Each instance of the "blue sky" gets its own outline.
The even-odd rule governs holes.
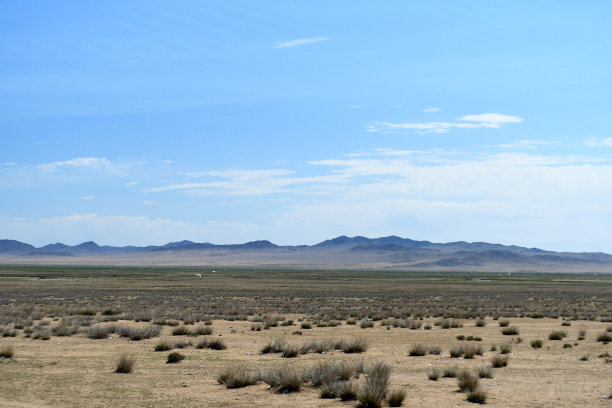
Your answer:
[[[40,245],[59,241],[73,245],[90,239],[102,244],[159,244],[181,239],[229,244],[264,238],[279,244],[312,244],[337,235],[398,236],[441,242],[460,240],[497,242],[559,250],[612,252],[612,35],[610,2],[553,2],[549,1],[307,2],[267,1],[200,2],[124,1],[86,2],[3,1],[0,26],[0,236]]]

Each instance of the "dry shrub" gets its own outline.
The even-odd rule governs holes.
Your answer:
[[[509,357],[506,355],[497,354],[491,358],[491,362],[493,367],[496,368],[506,367],[508,363]]]
[[[132,358],[124,354],[118,360],[116,366],[115,372],[118,373],[122,373],[127,374],[132,372],[135,364],[135,360]]]
[[[427,375],[429,379],[429,380],[436,381],[440,378],[441,374],[440,370],[439,370],[436,368],[432,368],[428,371]]]
[[[487,395],[486,391],[482,388],[481,387],[477,387],[476,389],[468,391],[466,395],[466,400],[473,403],[485,404],[487,399]]]
[[[349,339],[351,340],[344,341],[341,348],[344,353],[361,353],[367,351],[368,347],[368,343],[362,339]]]
[[[368,369],[368,376],[357,392],[357,399],[361,405],[358,406],[365,408],[380,408],[387,395],[390,375],[390,367],[384,363],[378,362]]]
[[[459,389],[461,392],[472,391],[476,390],[479,385],[479,377],[475,374],[467,369],[463,369],[458,372],[457,376],[458,384]]]
[[[288,365],[284,365],[275,369],[266,370],[260,374],[260,379],[267,384],[272,388],[276,388],[277,393],[288,393],[300,391],[302,385],[307,377],[300,371],[296,368]]]
[[[509,327],[504,327],[501,331],[502,335],[517,335],[519,334],[519,330],[518,327],[514,326],[507,326]]]
[[[390,407],[400,407],[402,404],[406,396],[406,392],[404,390],[396,389],[391,391],[390,391],[388,396],[387,399],[388,402]]]
[[[223,384],[228,388],[240,388],[256,384],[257,380],[257,376],[242,366],[235,366],[227,369],[217,376],[217,380],[219,384]]]
[[[181,362],[185,357],[184,355],[178,352],[173,352],[169,354],[167,358],[167,363],[169,364],[173,364]]]
[[[7,345],[0,348],[0,358],[13,358],[14,356],[14,347],[11,345]]]
[[[567,336],[567,334],[565,331],[561,330],[554,330],[548,335],[549,340],[561,340]]]
[[[416,344],[411,347],[409,354],[411,356],[424,356],[427,354],[428,350],[426,346],[420,344]]]

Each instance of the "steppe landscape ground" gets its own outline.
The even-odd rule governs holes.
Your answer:
[[[612,275],[581,275],[433,273],[233,269],[161,268],[0,266],[0,394],[0,405],[14,407],[62,406],[219,407],[355,407],[361,403],[356,400],[343,401],[335,394],[349,383],[358,391],[374,376],[377,362],[390,367],[388,390],[405,392],[404,407],[474,406],[459,389],[458,379],[442,375],[451,368],[482,372],[479,389],[486,394],[486,405],[497,407],[549,407],[610,406],[612,389],[612,294]],[[269,372],[280,368],[295,369],[299,377],[297,392],[280,392]],[[229,389],[222,375],[237,367],[252,375],[253,385]],[[348,376],[324,381],[321,372],[343,363]],[[131,373],[115,373],[121,355],[135,361]],[[172,351],[186,357],[175,365],[167,362]],[[506,367],[490,368],[492,361],[508,357]]]

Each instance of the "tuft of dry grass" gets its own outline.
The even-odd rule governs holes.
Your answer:
[[[485,404],[488,396],[487,395],[486,391],[482,388],[481,387],[477,387],[476,389],[468,391],[466,395],[466,400],[473,403]]]
[[[0,348],[0,358],[13,358],[14,356],[15,351],[13,346],[11,345],[7,345]]]
[[[122,373],[127,374],[132,372],[135,364],[135,360],[132,358],[124,354],[118,360],[116,366],[115,372],[118,373]]]
[[[396,389],[391,391],[390,391],[387,397],[387,400],[390,407],[400,407],[402,404],[406,396],[406,392],[404,390]]]
[[[548,336],[549,340],[560,340],[564,339],[567,335],[567,332],[566,332],[562,330],[553,330]]]
[[[173,352],[169,354],[167,358],[167,364],[175,364],[181,362],[185,357],[184,355],[178,352]]]
[[[506,355],[497,354],[491,358],[491,362],[493,367],[496,368],[506,367],[508,363],[509,357]]]
[[[226,369],[217,376],[217,380],[219,384],[223,384],[228,388],[240,388],[256,384],[257,380],[257,376],[242,366],[235,366]]]
[[[476,390],[479,385],[479,377],[475,374],[467,369],[463,369],[458,372],[457,377],[458,387],[461,392],[472,391]]]

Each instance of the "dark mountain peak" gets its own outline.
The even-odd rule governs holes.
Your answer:
[[[256,249],[275,248],[279,246],[267,240],[258,240],[256,241],[251,241],[246,243],[241,246],[245,247],[243,248]]]
[[[73,247],[73,248],[78,249],[97,249],[99,248],[98,244],[92,241],[87,241]]]
[[[24,253],[29,252],[35,249],[35,247],[29,244],[23,243],[19,241],[15,240],[7,239],[2,239],[0,242],[0,253]]]
[[[350,237],[343,235],[332,239],[326,240],[313,246],[316,247],[334,247],[343,245],[350,244],[362,245],[370,243],[372,240],[368,238],[361,236]]]
[[[173,248],[188,245],[194,244],[194,242],[189,240],[181,240],[183,241],[174,242],[170,242],[160,247],[163,248]]]

